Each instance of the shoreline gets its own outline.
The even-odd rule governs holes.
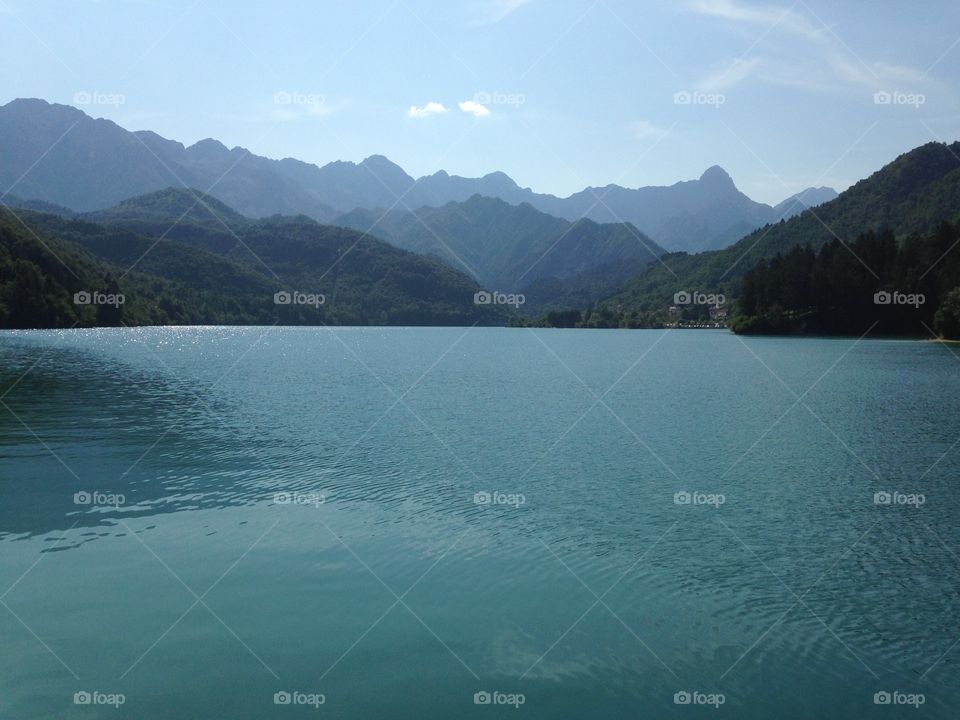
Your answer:
[[[717,332],[725,330],[736,337],[795,339],[865,339],[904,342],[922,342],[943,344],[960,345],[960,339],[949,339],[915,336],[870,336],[842,335],[807,335],[764,333],[737,333],[726,327],[657,327],[635,328],[578,328],[484,325],[281,325],[235,325],[197,324],[195,325],[153,325],[72,327],[0,328],[0,334],[27,332],[64,332],[102,330],[175,329],[304,329],[374,329],[378,330],[393,329],[481,329],[530,330],[585,331],[621,331],[626,332],[645,331],[669,331],[676,330]]]

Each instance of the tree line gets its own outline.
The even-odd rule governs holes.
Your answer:
[[[946,338],[960,338],[960,227],[944,221],[931,233],[911,235],[899,243],[891,230],[863,233],[852,243],[846,244],[835,238],[816,251],[808,246],[797,246],[768,260],[762,260],[744,277],[731,324],[733,331],[741,333],[811,334],[862,334],[869,330],[876,334],[912,336],[928,336],[934,332]]]

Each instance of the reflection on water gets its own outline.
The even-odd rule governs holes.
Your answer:
[[[273,693],[286,688],[326,693],[325,716],[451,717],[496,712],[471,700],[480,689],[526,694],[523,712],[536,717],[623,717],[644,708],[656,717],[697,711],[672,702],[680,690],[725,693],[718,717],[865,717],[891,709],[873,704],[873,694],[884,689],[926,693],[919,716],[942,717],[960,701],[956,671],[960,570],[957,545],[958,365],[947,349],[931,344],[841,340],[741,339],[713,332],[537,332],[488,329],[172,328],[4,333],[0,341],[0,576],[0,632],[9,648],[0,663],[0,709],[9,717],[90,717],[95,708],[73,706],[72,693],[89,685],[126,693],[130,701],[104,717],[272,717],[290,709],[273,705]],[[877,493],[891,492],[890,504],[876,504]]]
[[[8,337],[1,351],[0,388],[14,387],[4,399],[8,407],[0,419],[0,450],[5,471],[4,503],[0,511],[0,533],[41,534],[55,529],[110,524],[117,518],[137,514],[220,507],[250,501],[263,476],[240,458],[245,439],[230,431],[226,420],[237,406],[232,397],[207,393],[197,380],[180,378],[150,346],[125,344],[122,353],[100,353],[96,348],[108,341],[100,330],[75,338],[71,333],[44,333],[50,346],[37,342],[36,333]],[[75,495],[92,497],[91,505],[75,503]],[[196,464],[198,449],[205,455],[204,469]],[[116,507],[117,495],[125,502]]]

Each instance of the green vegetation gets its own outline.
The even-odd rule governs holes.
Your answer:
[[[638,272],[664,251],[655,242],[631,225],[620,223],[601,224],[585,219],[571,222],[543,213],[526,203],[515,206],[498,199],[475,195],[465,202],[448,204],[440,208],[424,207],[413,212],[395,211],[356,210],[337,219],[339,224],[376,235],[399,247],[421,254],[435,256],[458,270],[475,273],[479,282],[486,287],[504,292],[522,292],[528,300],[521,310],[530,313],[593,303],[616,292],[629,277]]]
[[[960,286],[950,291],[944,298],[935,316],[935,327],[942,337],[952,339],[960,339]]]
[[[124,268],[97,256],[79,244],[42,234],[23,224],[10,212],[0,210],[0,328],[51,328],[132,325],[196,324],[271,324],[276,319],[271,306],[264,302],[261,296],[224,290],[207,290],[154,275],[136,272],[123,276]],[[124,296],[123,304],[77,304],[75,294],[94,292]],[[30,222],[26,213],[18,213],[25,221]]]
[[[260,221],[248,220],[208,197],[200,205],[190,191],[165,191],[127,201],[114,209],[76,219],[22,210],[0,212],[0,327],[17,328],[160,324],[437,325],[506,324],[509,313],[500,307],[475,305],[476,282],[434,259],[418,256],[349,230],[321,225],[305,217],[277,217]],[[84,292],[124,296],[124,302],[77,304],[73,295]],[[274,295],[282,291],[296,298],[288,304],[276,304]],[[297,302],[296,293],[312,296],[312,301]],[[89,222],[93,216],[107,223]]]
[[[853,186],[834,200],[786,221],[758,229],[724,250],[693,255],[678,253],[666,255],[626,282],[622,290],[599,305],[594,311],[613,319],[610,325],[627,327],[663,321],[665,311],[673,302],[674,293],[685,290],[724,294],[729,299],[738,297],[744,276],[759,263],[787,253],[794,247],[808,246],[814,251],[828,243],[841,242],[849,245],[861,234],[890,228],[899,243],[935,231],[941,222],[956,218],[960,204],[960,146],[960,142],[950,145],[930,143],[903,155],[877,172]]]
[[[833,240],[815,253],[809,246],[797,247],[768,261],[761,261],[744,279],[736,314],[731,322],[732,330],[741,333],[818,334],[863,334],[870,328],[875,334],[928,336],[934,329],[944,337],[959,338],[960,296],[960,255],[949,252],[960,240],[957,226],[944,223],[933,233],[911,236],[899,245],[892,231],[864,233],[848,248]]]
[[[169,189],[127,200],[112,209],[78,215],[65,209],[38,206],[51,212],[17,211],[29,229],[5,213],[0,260],[0,325],[11,327],[162,323],[415,324],[520,324],[555,327],[612,328],[718,325],[705,304],[673,308],[677,292],[716,293],[737,301],[730,325],[738,332],[860,334],[876,320],[875,333],[923,335],[927,326],[947,337],[960,337],[960,274],[956,227],[942,221],[957,219],[960,206],[960,146],[931,143],[907,153],[825,205],[753,232],[726,250],[694,254],[665,254],[632,226],[563,221],[524,205],[514,206],[484,196],[412,213],[357,210],[339,221],[382,234],[404,250],[355,230],[324,225],[304,216],[248,219],[217,200],[194,191]],[[460,270],[460,259],[472,267],[488,289],[526,294],[523,316],[499,306],[474,304],[478,283]],[[127,294],[129,302],[118,308],[75,306],[69,298],[82,289]],[[273,296],[278,290],[323,296],[315,305],[274,305]],[[902,304],[894,293],[924,298],[913,306]],[[873,303],[877,292],[891,292],[890,305]]]

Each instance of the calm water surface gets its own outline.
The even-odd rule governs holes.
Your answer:
[[[739,339],[724,332],[455,329],[172,328],[0,333],[0,718],[436,718],[500,716],[538,718],[718,717],[759,718],[956,717],[960,704],[960,488],[960,357],[933,343],[840,339]],[[875,705],[877,692],[924,695],[921,707]],[[474,704],[476,692],[523,696],[520,708]],[[123,706],[74,703],[77,692],[124,695]],[[723,699],[720,708],[677,705],[675,695],[699,702]],[[275,693],[299,693],[290,705],[275,705]]]

